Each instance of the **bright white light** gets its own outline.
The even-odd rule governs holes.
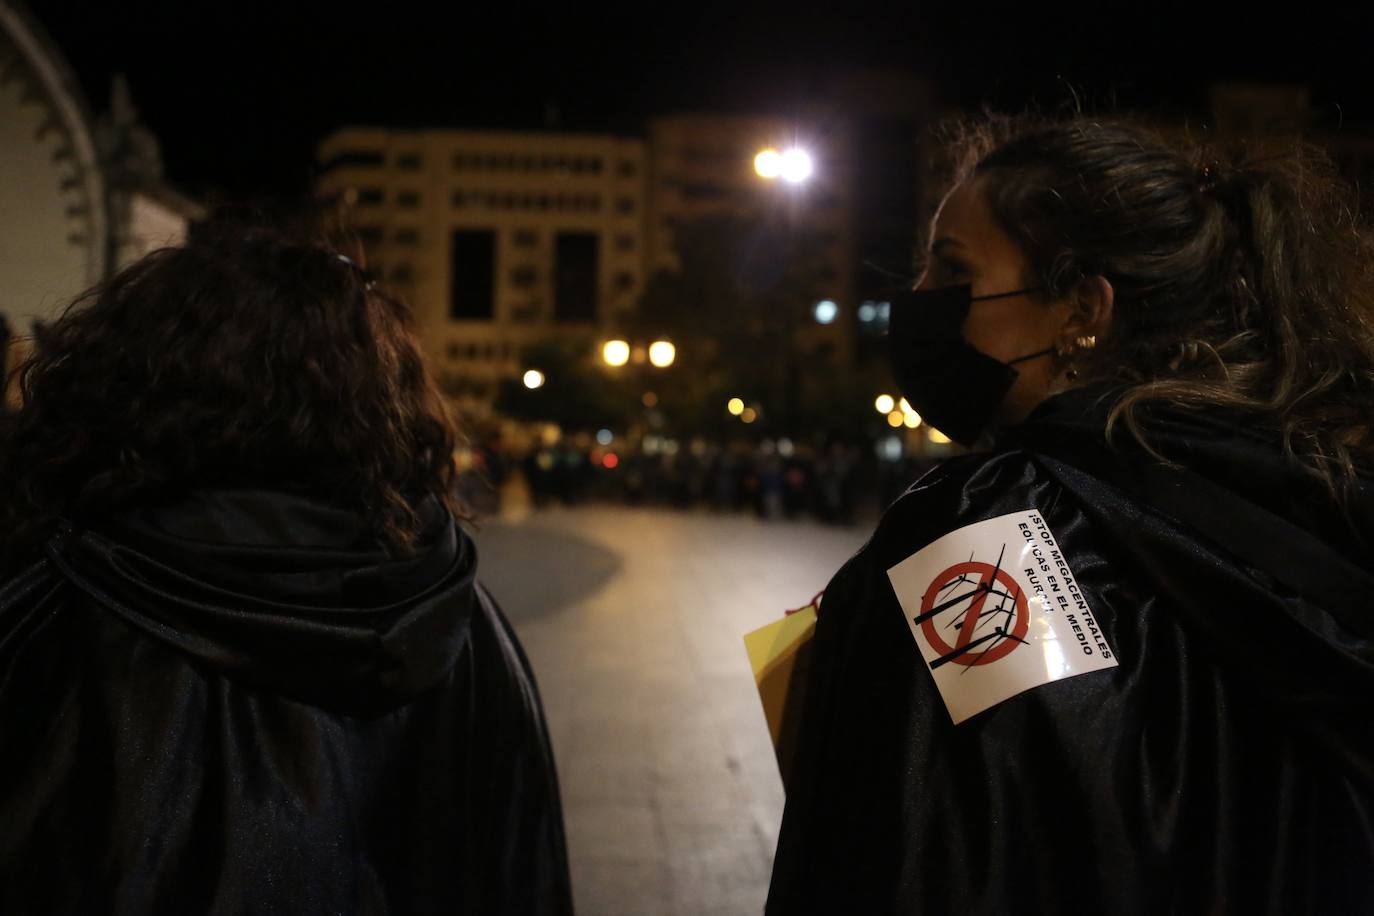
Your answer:
[[[839,312],[839,307],[833,300],[822,300],[815,305],[814,310],[814,315],[817,322],[823,325],[829,325],[835,320]]]
[[[603,346],[602,355],[606,364],[613,367],[624,366],[630,359],[630,345],[625,340],[607,340]]]
[[[893,411],[895,405],[892,396],[885,394],[881,394],[876,399],[874,403],[875,409],[882,414],[887,414]]]
[[[878,312],[877,308],[873,302],[864,302],[858,309],[858,317],[861,323],[871,323],[876,319]]]
[[[614,435],[610,429],[602,429],[597,432],[596,438],[599,444],[604,445],[610,445],[614,439]]]
[[[879,444],[878,449],[879,455],[882,459],[890,461],[898,461],[902,456],[903,448],[901,440],[896,436],[890,436],[883,439]]]
[[[730,399],[727,404],[727,409],[731,415],[739,416],[745,411],[745,402],[741,399],[737,397]]]
[[[782,175],[783,165],[783,156],[773,149],[765,149],[757,154],[754,161],[754,166],[757,174],[761,177],[768,179],[774,179]]]
[[[675,345],[668,341],[661,340],[653,343],[649,348],[649,360],[655,367],[664,368],[671,366],[675,360],[676,350]]]
[[[778,441],[777,446],[778,453],[783,457],[791,457],[795,450],[793,442],[787,438],[783,438]]]
[[[543,386],[545,382],[545,377],[542,372],[532,369],[524,373],[523,380],[525,387],[532,390],[537,389]]]
[[[905,397],[899,399],[898,408],[904,413],[913,413],[914,409]]]
[[[813,172],[813,163],[810,155],[803,150],[795,148],[783,153],[781,167],[781,178],[793,184],[800,184],[810,178]]]

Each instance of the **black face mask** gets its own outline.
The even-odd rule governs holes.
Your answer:
[[[962,446],[972,446],[990,423],[1018,375],[1014,365],[1055,352],[1053,347],[1004,363],[974,348],[961,333],[972,302],[1010,297],[1036,291],[1038,287],[973,298],[969,284],[928,290],[908,290],[892,298],[889,325],[889,353],[895,382],[914,410],[934,427]]]

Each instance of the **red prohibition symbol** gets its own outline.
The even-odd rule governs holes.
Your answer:
[[[991,564],[971,560],[953,565],[938,575],[923,596],[920,615],[915,618],[929,644],[942,658],[934,665],[951,662],[967,667],[992,663],[1006,656],[1024,643],[1029,624],[1028,602],[1022,588],[1007,571]],[[957,635],[953,645],[948,643],[937,627],[936,617],[944,612],[957,613],[963,608]],[[1003,618],[989,626],[983,618],[992,614]],[[990,597],[995,599],[996,607],[984,609]],[[942,598],[948,592],[953,593],[947,598]]]

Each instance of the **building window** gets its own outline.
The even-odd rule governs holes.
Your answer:
[[[348,150],[336,154],[323,162],[320,167],[321,173],[325,173],[341,167],[376,167],[384,165],[385,158],[381,150]]]
[[[465,153],[455,153],[452,158],[452,167],[456,170],[465,170],[469,168],[470,158]]]
[[[418,244],[419,236],[418,229],[412,227],[398,228],[394,235],[394,240],[397,244],[411,246]]]
[[[373,247],[381,244],[384,239],[384,231],[382,227],[377,225],[363,225],[355,227],[354,231],[359,241],[366,247]]]
[[[620,177],[627,178],[638,176],[638,165],[632,160],[621,160],[618,165],[617,173]]]
[[[521,266],[512,270],[510,277],[512,285],[521,289],[528,289],[534,287],[538,281],[538,273],[535,267],[529,266]]]
[[[622,197],[617,199],[616,204],[616,212],[620,214],[630,214],[635,212],[636,204],[633,198],[627,197]]]
[[[449,360],[455,361],[459,358],[460,352],[459,345],[454,342],[450,342],[446,348],[446,354]]]
[[[637,246],[637,240],[633,235],[625,234],[621,234],[616,237],[616,247],[619,252],[631,252],[635,250]]]
[[[396,158],[396,167],[401,170],[408,171],[417,171],[421,168],[422,162],[421,155],[417,152],[408,152],[398,154]]]
[[[615,278],[615,285],[618,290],[623,292],[632,289],[634,285],[634,278],[632,274],[627,272],[619,272]]]
[[[413,267],[409,264],[401,263],[392,268],[389,274],[390,281],[399,284],[408,284],[412,282],[413,278]]]
[[[384,193],[381,189],[375,188],[362,188],[358,190],[356,201],[356,206],[376,206],[382,204],[384,200]]]
[[[599,253],[599,236],[592,233],[558,233],[555,244],[554,319],[560,322],[593,322],[596,317]]]
[[[722,202],[730,196],[730,192],[726,189],[716,185],[695,183],[691,184],[684,184],[681,189],[681,193],[684,200],[696,203],[703,203]]]
[[[450,303],[450,318],[457,320],[489,320],[494,316],[495,232],[491,230],[454,230],[451,236]]]
[[[397,193],[396,198],[396,203],[399,207],[408,208],[418,208],[421,200],[419,192],[415,191],[402,191]]]
[[[521,229],[514,232],[512,240],[514,245],[521,248],[533,248],[538,246],[538,232],[532,229]]]

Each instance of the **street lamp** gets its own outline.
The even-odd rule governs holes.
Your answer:
[[[653,342],[649,348],[649,359],[652,365],[658,368],[666,368],[674,364],[676,352],[675,345],[665,339]]]
[[[781,176],[783,157],[777,150],[769,148],[759,152],[754,159],[754,166],[757,174],[761,177],[767,179],[774,179]]]
[[[545,377],[543,373],[538,370],[531,369],[524,373],[523,380],[525,387],[532,390],[537,389],[543,386],[545,382]]]
[[[811,156],[804,150],[795,148],[783,153],[781,167],[781,177],[790,184],[801,184],[811,177],[813,170],[813,164]]]
[[[774,180],[780,178],[791,184],[801,184],[808,180],[814,172],[814,163],[809,153],[803,149],[794,147],[782,152],[772,148],[763,149],[755,156],[754,167],[757,175],[767,180]]]
[[[875,409],[880,413],[886,415],[893,411],[895,404],[894,399],[889,394],[881,394],[876,399],[874,403]]]
[[[727,409],[730,414],[734,416],[739,416],[745,411],[745,403],[741,398],[733,397],[727,403]]]
[[[617,367],[626,365],[630,358],[630,345],[626,340],[614,339],[605,342],[602,349],[603,360],[608,366]]]

